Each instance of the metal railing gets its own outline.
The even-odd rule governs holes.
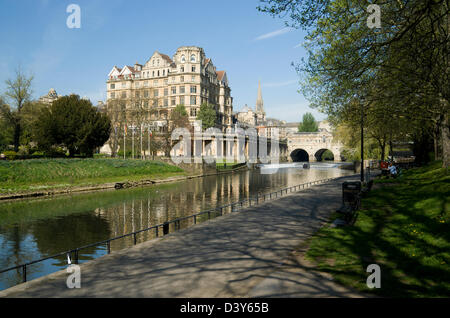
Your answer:
[[[181,221],[188,219],[193,218],[193,223],[197,225],[197,217],[203,215],[208,215],[208,221],[211,217],[211,214],[216,213],[222,216],[227,208],[232,212],[238,211],[236,208],[252,207],[252,202],[254,202],[253,206],[282,196],[299,190],[304,189],[310,186],[326,182],[336,178],[329,178],[325,179],[309,182],[285,188],[283,188],[273,192],[262,194],[256,194],[256,196],[232,203],[220,206],[191,215],[179,218],[130,233],[94,243],[66,251],[43,258],[15,266],[0,270],[0,274],[13,270],[22,268],[22,274],[23,282],[27,282],[27,266],[35,264],[49,259],[53,259],[65,255],[75,264],[79,264],[79,251],[85,249],[95,247],[101,245],[106,245],[107,254],[111,254],[111,242],[128,237],[133,237],[133,242],[135,246],[137,243],[137,234],[154,230],[156,237],[159,237],[161,227],[163,236],[169,234],[170,230],[169,224],[174,224],[175,231],[181,229]]]

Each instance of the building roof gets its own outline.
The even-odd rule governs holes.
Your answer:
[[[217,76],[219,81],[223,81],[222,80],[225,74],[225,71],[216,71]]]
[[[171,64],[172,62],[173,64],[173,61],[168,55],[164,54],[158,52],[163,59],[164,59]]]

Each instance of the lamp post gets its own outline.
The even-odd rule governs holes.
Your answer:
[[[365,100],[363,96],[361,99],[361,123],[360,121],[361,127],[361,167],[360,176],[361,182],[364,182],[364,133],[363,129],[364,121],[364,102]]]

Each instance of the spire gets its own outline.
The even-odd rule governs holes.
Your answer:
[[[259,80],[258,85],[258,92],[256,104],[256,113],[264,113],[263,100],[262,98],[261,85]]]

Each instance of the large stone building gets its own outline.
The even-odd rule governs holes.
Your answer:
[[[178,48],[172,58],[156,51],[143,66],[136,62],[134,66],[125,65],[122,69],[114,66],[108,75],[107,86],[107,104],[123,100],[125,107],[125,118],[121,118],[131,124],[135,121],[135,109],[141,109],[145,111],[144,119],[145,123],[157,127],[157,131],[165,131],[169,123],[171,111],[178,105],[183,104],[188,112],[190,123],[195,120],[201,104],[206,102],[214,107],[217,113],[218,127],[224,129],[232,126],[232,115],[233,101],[226,71],[217,71],[211,59],[207,58],[203,49],[195,46],[183,46]]]

